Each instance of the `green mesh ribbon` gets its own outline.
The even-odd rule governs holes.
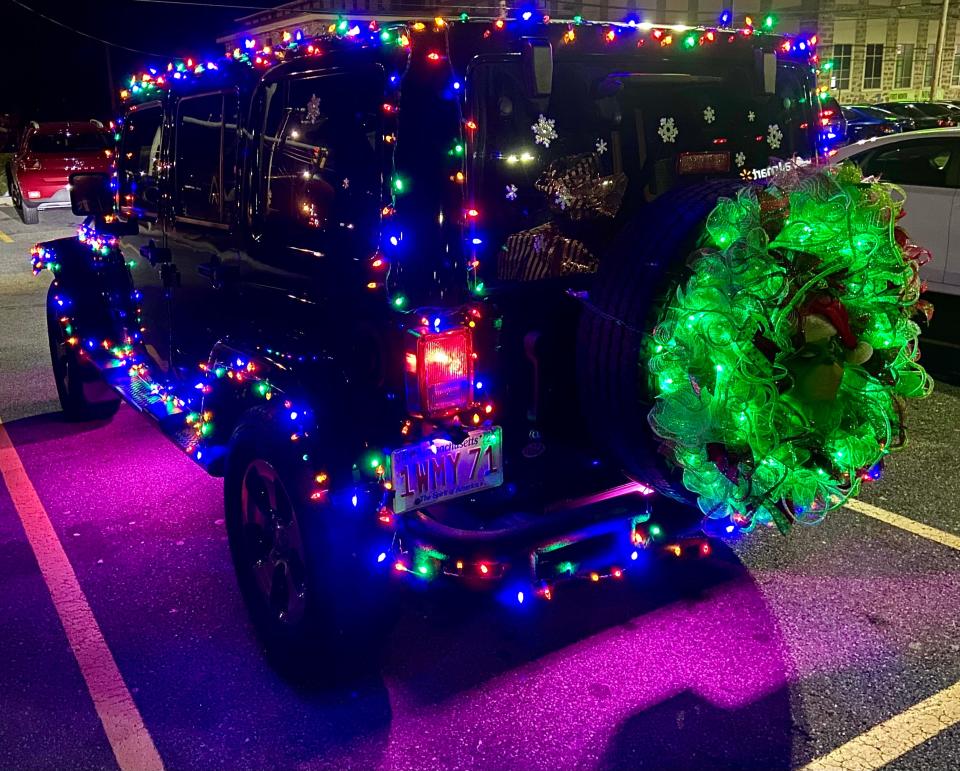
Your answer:
[[[814,522],[858,493],[862,480],[878,478],[885,454],[903,445],[902,399],[929,395],[934,384],[918,362],[918,325],[911,319],[933,311],[920,297],[919,266],[930,254],[913,244],[896,224],[904,198],[901,189],[863,177],[854,165],[799,172],[764,187],[746,187],[733,199],[721,199],[707,220],[701,248],[690,260],[691,276],[667,303],[645,347],[654,403],[648,419],[668,458],[682,469],[683,482],[707,517],[728,528],[748,529],[773,521],[784,533],[794,521]]]

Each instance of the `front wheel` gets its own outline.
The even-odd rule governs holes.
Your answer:
[[[362,551],[362,544],[346,544],[356,512],[338,512],[334,506],[318,506],[309,500],[309,476],[298,456],[283,445],[290,443],[273,430],[266,416],[238,428],[231,439],[225,477],[225,515],[231,552],[240,588],[256,631],[276,665],[299,677],[308,671],[327,681],[368,671],[375,664],[381,641],[392,617],[389,587],[373,571],[359,572],[349,566],[350,552]]]

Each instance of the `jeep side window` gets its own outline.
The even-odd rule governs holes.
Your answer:
[[[119,156],[119,196],[120,210],[124,215],[153,220],[157,218],[157,208],[159,200],[158,179],[161,148],[163,111],[159,102],[136,107],[130,110],[125,117]]]
[[[381,116],[383,82],[380,70],[369,69],[364,71],[294,78],[267,88],[264,130],[260,142],[261,183],[260,206],[263,226],[290,246],[318,250],[321,254],[335,244],[353,250],[374,236],[381,203],[382,184],[380,162]]]
[[[210,223],[228,223],[232,217],[232,205],[236,200],[236,176],[235,172],[237,119],[236,94],[228,92],[185,97],[178,103],[175,146],[176,150],[175,178],[177,195],[176,212],[179,218]]]

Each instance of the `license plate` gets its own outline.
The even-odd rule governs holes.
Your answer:
[[[499,486],[503,481],[502,454],[502,428],[473,429],[463,442],[456,444],[448,440],[434,440],[395,450],[391,455],[392,483],[395,491],[394,511],[398,513],[468,494]]]

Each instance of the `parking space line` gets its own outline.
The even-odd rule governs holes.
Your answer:
[[[873,771],[879,769],[942,732],[960,722],[960,683],[956,683],[847,742],[831,752],[812,761],[799,771]]]
[[[121,771],[162,771],[163,763],[106,642],[46,511],[4,426],[0,421],[0,472],[21,521],[60,620]]]
[[[845,507],[857,512],[954,549],[960,550],[960,536],[940,530],[900,515],[855,499],[851,499],[844,504]]]
[[[9,235],[2,230],[0,230],[0,241],[7,243],[13,243],[14,239]]]

